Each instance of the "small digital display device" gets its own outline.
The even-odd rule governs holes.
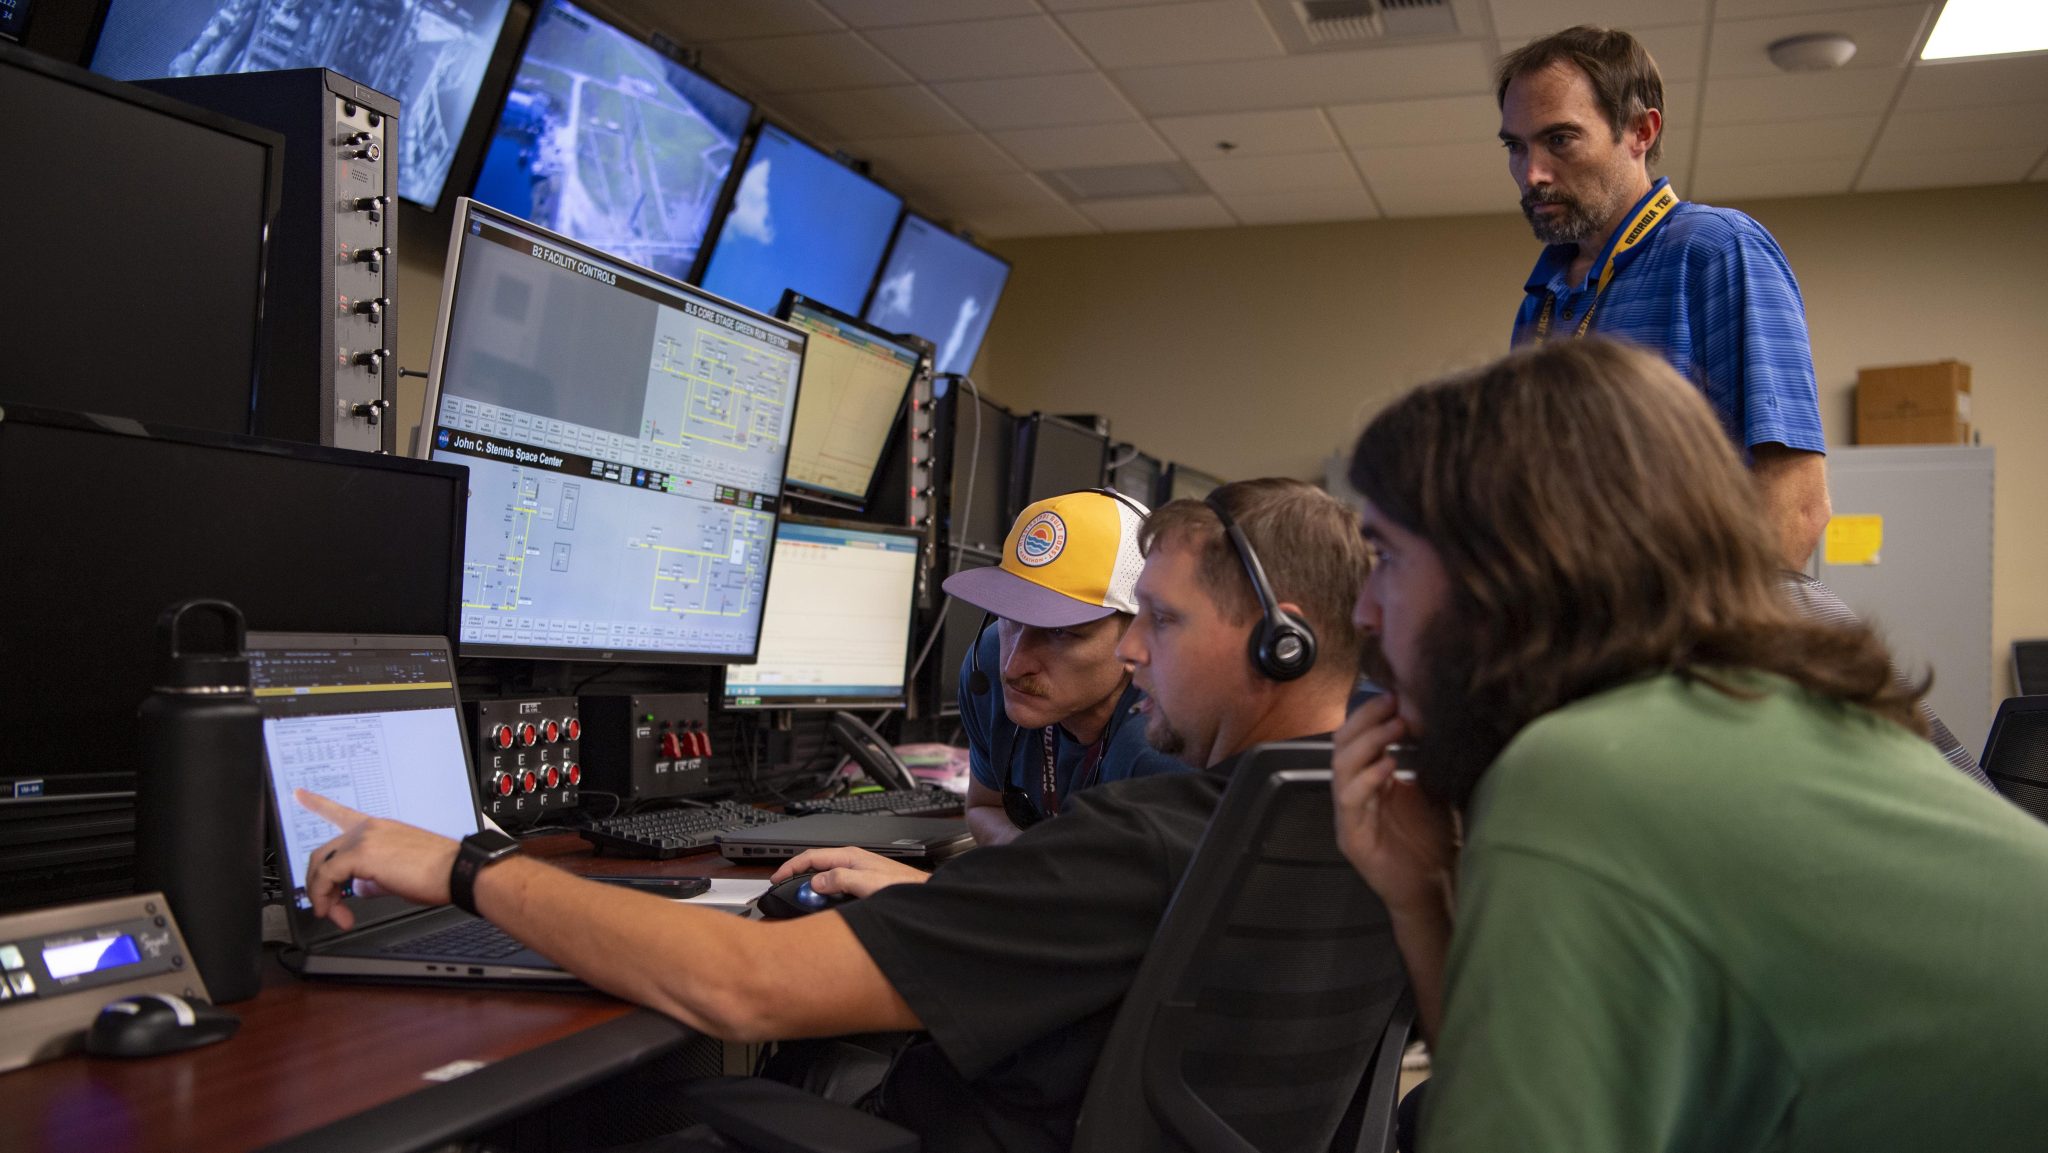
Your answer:
[[[807,337],[801,331],[465,198],[457,206],[422,420],[422,454],[470,468],[470,498],[460,608],[460,647],[465,656],[720,663],[754,658]]]
[[[493,130],[474,187],[473,197],[540,225],[676,279],[689,279],[753,111],[750,102],[567,0],[549,0],[540,9]]]
[[[52,979],[60,980],[90,972],[101,972],[141,963],[142,958],[134,937],[126,932],[64,944],[46,944],[42,951],[43,963]]]
[[[794,518],[786,519],[776,543],[775,581],[771,589],[758,662],[727,668],[724,693],[725,708],[895,708],[906,704],[906,675],[918,564],[919,532],[911,529]]]
[[[896,338],[818,302],[789,292],[777,313],[808,335],[801,388],[802,402],[797,412],[786,479],[793,492],[858,509],[866,506],[880,460],[901,420],[907,391],[928,356],[928,346],[915,338]]]
[[[936,363],[938,372],[968,374],[981,346],[1010,271],[1009,263],[913,212],[904,216],[863,318],[889,331],[913,333],[931,341],[937,348]]]

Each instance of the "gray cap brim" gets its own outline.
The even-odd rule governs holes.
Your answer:
[[[1105,606],[1086,603],[1021,578],[998,567],[984,567],[955,573],[942,583],[945,592],[1000,618],[1037,628],[1064,628],[1092,622],[1111,615],[1118,610]]]

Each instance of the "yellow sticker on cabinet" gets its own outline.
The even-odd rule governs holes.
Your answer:
[[[1883,537],[1883,515],[1869,514],[1865,515],[1837,515],[1830,520],[1825,531],[1823,559],[1827,565],[1875,565],[1879,563]]]

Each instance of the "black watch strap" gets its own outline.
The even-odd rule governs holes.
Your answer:
[[[462,840],[449,877],[450,900],[455,906],[472,915],[479,915],[475,902],[474,887],[476,879],[483,869],[519,851],[519,842],[503,832],[488,830],[472,834]]]

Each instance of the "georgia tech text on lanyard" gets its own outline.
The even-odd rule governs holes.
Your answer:
[[[1573,339],[1583,338],[1589,330],[1596,309],[1614,275],[1616,264],[1620,255],[1646,238],[1680,201],[1672,187],[1666,184],[1637,215],[1609,254],[1601,272],[1592,302],[1588,306],[1574,334]],[[1546,297],[1535,327],[1535,335],[1538,342],[1548,339],[1557,294],[1549,293]]]

